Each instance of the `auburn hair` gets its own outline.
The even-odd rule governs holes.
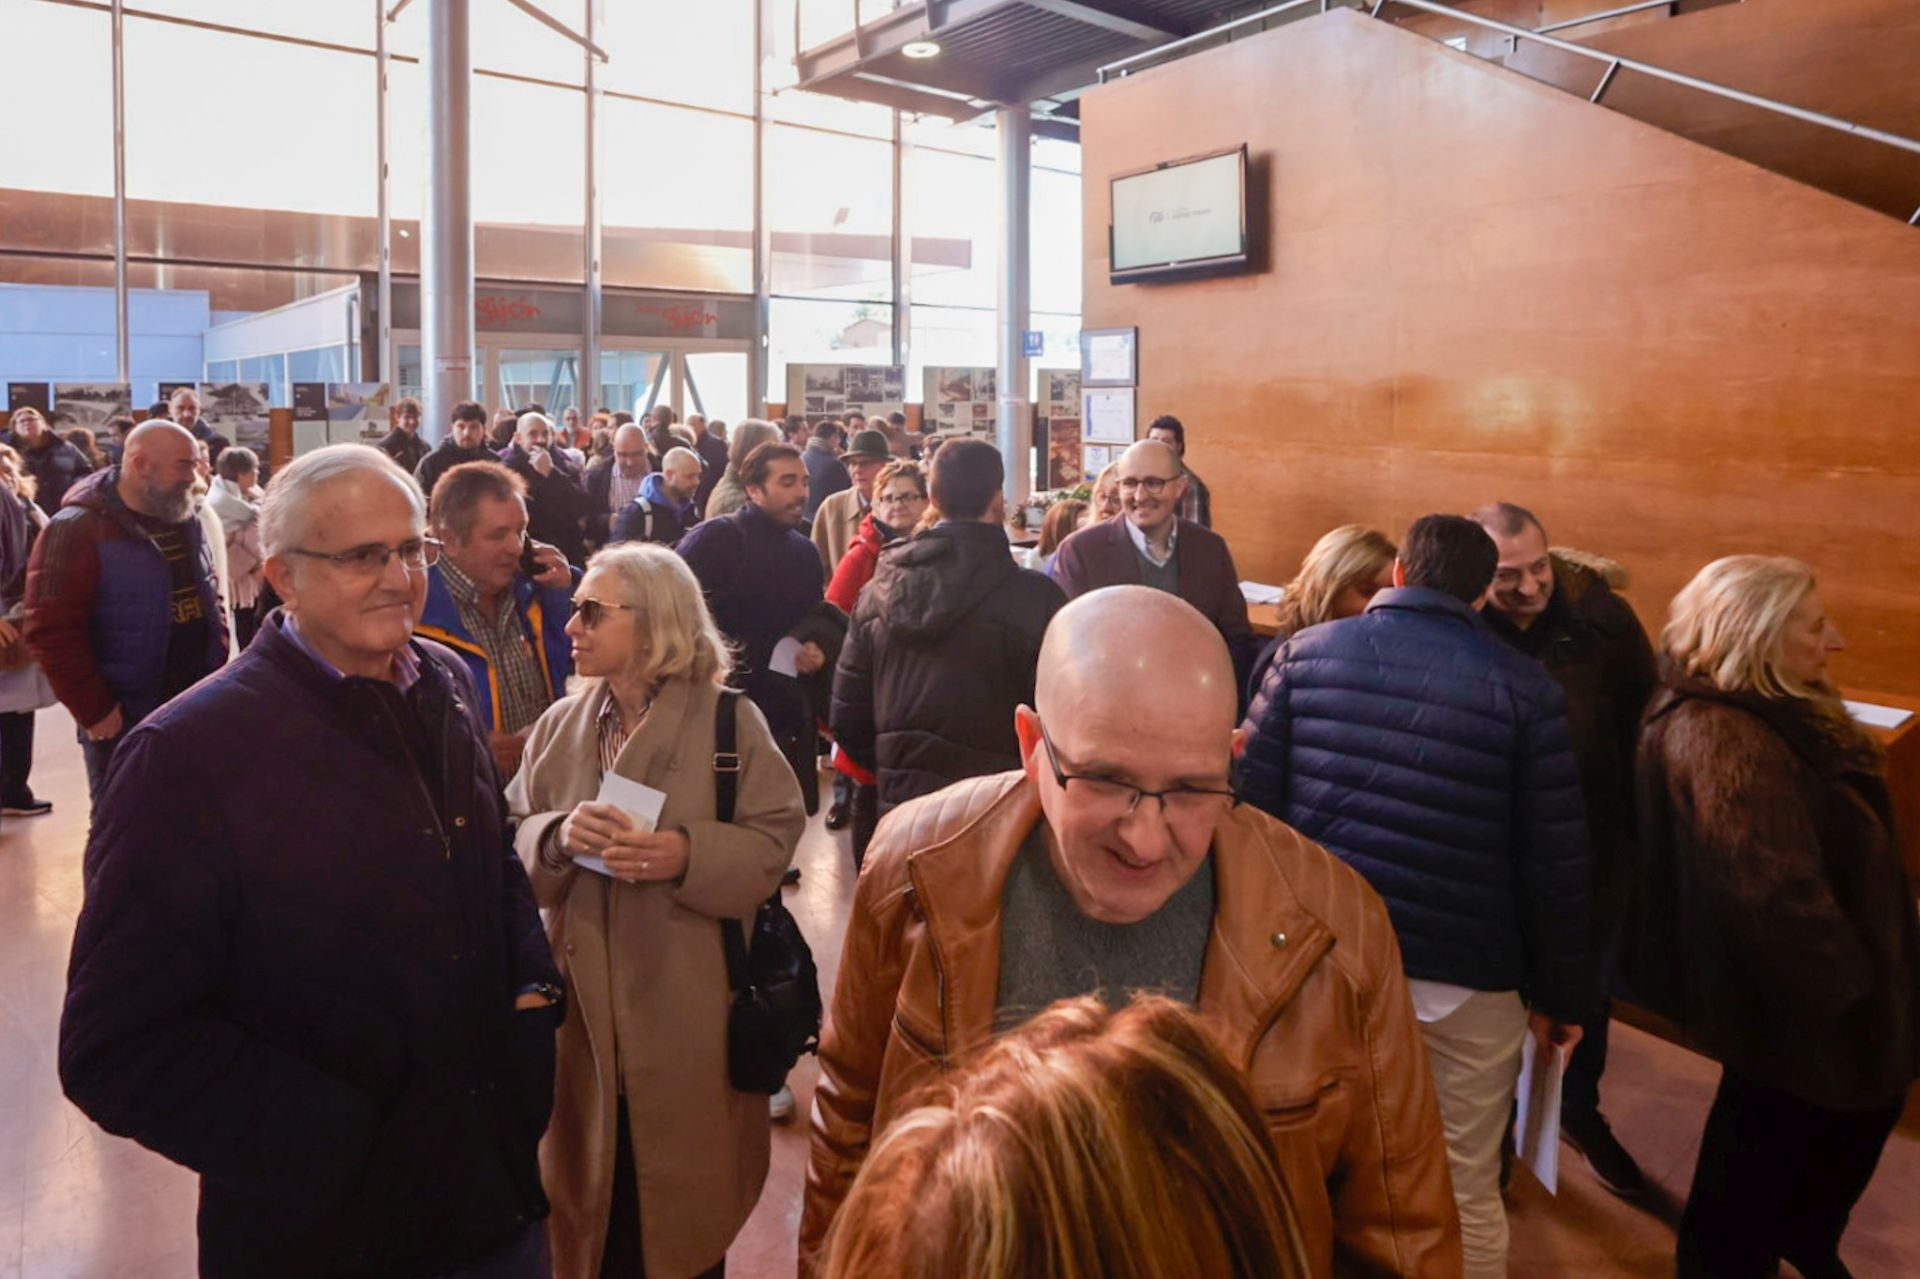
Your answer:
[[[1240,1076],[1190,1010],[1165,998],[1144,995],[1117,1013],[1092,996],[1060,1002],[991,1046],[975,1065],[887,1128],[874,1144],[828,1235],[824,1279],[911,1276],[915,1279],[1165,1279],[1174,1275],[1216,1279],[1302,1279],[1309,1274],[1300,1229],[1258,1108]]]

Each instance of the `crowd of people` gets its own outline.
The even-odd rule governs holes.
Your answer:
[[[1657,649],[1620,593],[1622,566],[1551,542],[1541,516],[1508,501],[1417,520],[1400,536],[1347,524],[1311,547],[1262,646],[1180,420],[1163,416],[1077,499],[1050,507],[1031,570],[1009,548],[1004,457],[984,440],[919,438],[898,420],[746,422],[460,403],[432,448],[408,400],[379,444],[328,446],[278,468],[203,431],[191,389],[93,451],[22,409],[0,454],[0,807],[29,815],[32,711],[61,702],[79,725],[94,811],[59,1054],[64,1088],[92,1119],[201,1173],[201,1272],[211,1275],[718,1276],[767,1179],[770,1124],[793,1113],[791,1090],[741,1086],[733,1014],[745,992],[724,939],[778,897],[820,793],[859,873],[822,1032],[798,1250],[806,1276],[1504,1276],[1506,1158],[1524,1043],[1566,1063],[1560,1131],[1608,1188],[1634,1197],[1647,1180],[1601,1110],[1610,997],[1626,996],[1674,1020],[1723,1067],[1675,1248],[1682,1277],[1842,1279],[1839,1242],[1920,1069],[1920,941],[1877,746],[1849,717],[1826,671],[1841,642],[1806,564],[1745,554],[1713,561],[1675,599]]]

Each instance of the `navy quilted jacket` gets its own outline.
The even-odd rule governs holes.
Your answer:
[[[1388,903],[1409,977],[1491,991],[1519,989],[1532,1005],[1561,1020],[1583,1020],[1592,1001],[1587,958],[1587,834],[1563,695],[1539,664],[1508,649],[1466,605],[1437,590],[1402,588],[1379,593],[1364,615],[1305,629],[1283,646],[1260,686],[1249,713],[1242,785],[1247,799],[1326,847],[1362,874]]]

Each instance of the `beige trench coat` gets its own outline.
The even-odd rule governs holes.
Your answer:
[[[615,761],[618,774],[666,792],[660,826],[685,829],[692,849],[682,885],[624,883],[572,866],[555,873],[537,855],[547,829],[599,790],[597,719],[605,692],[599,680],[554,704],[531,729],[521,769],[508,789],[509,806],[521,822],[516,839],[569,991],[568,1013],[558,1036],[555,1109],[539,1156],[553,1210],[550,1225],[556,1275],[563,1279],[597,1279],[611,1206],[618,1079],[625,1083],[638,1184],[645,1267],[649,1279],[686,1279],[718,1263],[759,1198],[770,1155],[766,1096],[734,1092],[727,1082],[726,1029],[730,1001],[718,918],[750,919],[758,903],[775,891],[806,823],[801,794],[758,709],[741,697],[736,730],[742,765],[734,823],[715,822],[712,760],[717,689],[674,679],[663,686],[646,721]]]

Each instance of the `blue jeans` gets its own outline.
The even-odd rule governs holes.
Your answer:
[[[84,729],[79,729],[78,736],[83,752],[87,773],[90,803],[97,805],[106,781],[113,754],[119,738],[97,741],[90,739]]]

